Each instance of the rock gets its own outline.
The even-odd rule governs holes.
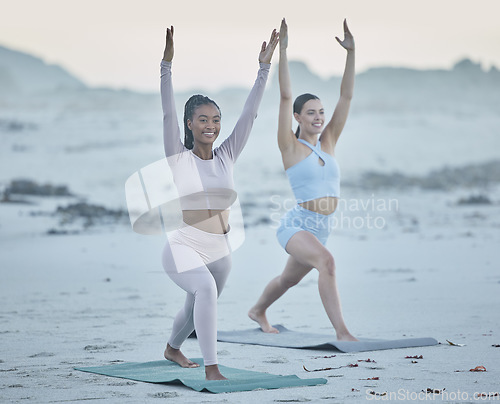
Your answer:
[[[482,195],[472,195],[467,198],[462,198],[456,203],[459,205],[491,205],[492,203],[490,199],[486,196]]]
[[[40,196],[74,196],[69,190],[67,186],[63,185],[57,185],[45,184],[41,185],[32,180],[24,179],[16,179],[11,181],[11,182],[4,191],[4,195],[17,194]]]
[[[128,220],[128,213],[122,209],[113,210],[100,205],[95,205],[84,202],[79,202],[65,206],[58,206],[54,214],[60,217],[60,225],[69,224],[82,219],[84,220],[84,227],[88,227],[97,224],[115,223]]]
[[[461,167],[444,167],[440,169],[432,171],[426,175],[418,177],[406,175],[398,172],[388,173],[384,173],[373,171],[364,172],[357,182],[344,182],[342,185],[365,188],[395,188],[399,189],[415,187],[432,190],[447,190],[462,187],[482,187],[496,183],[500,183],[500,160],[494,160],[483,163],[466,165]]]

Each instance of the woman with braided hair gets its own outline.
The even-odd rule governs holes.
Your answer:
[[[231,267],[231,247],[228,240],[230,207],[236,200],[233,178],[233,167],[249,136],[266,84],[273,52],[278,42],[278,33],[273,29],[269,43],[263,42],[259,56],[260,67],[257,78],[244,106],[243,111],[230,136],[224,140],[220,146],[212,148],[221,128],[221,111],[214,101],[202,95],[194,95],[186,102],[184,114],[185,143],[180,142],[180,131],[177,120],[172,87],[171,70],[174,51],[173,40],[174,29],[172,25],[166,32],[166,44],[161,65],[161,92],[163,115],[164,149],[178,191],[184,225],[170,234],[162,255],[163,266],[169,277],[187,293],[185,304],[175,318],[171,335],[164,353],[165,358],[185,367],[199,367],[179,351],[182,344],[195,329],[204,360],[206,380],[222,380],[226,378],[219,371],[216,351],[217,335],[217,299],[223,288]]]

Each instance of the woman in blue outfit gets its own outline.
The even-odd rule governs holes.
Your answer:
[[[282,274],[270,281],[258,301],[249,311],[249,317],[258,323],[264,332],[271,333],[279,332],[267,322],[266,309],[291,287],[297,284],[311,269],[316,268],[319,272],[318,286],[321,299],[326,312],[336,332],[338,340],[356,340],[347,327],[343,318],[335,274],[336,268],[333,256],[324,246],[332,227],[332,218],[338,204],[340,175],[339,168],[334,156],[335,147],[346,121],[354,88],[355,64],[355,49],[354,40],[344,19],[344,40],[336,39],[347,52],[346,64],[341,85],[341,95],[330,121],[325,126],[325,116],[322,104],[318,97],[311,94],[302,94],[293,103],[286,50],[288,41],[286,20],[282,20],[280,31],[280,54],[279,69],[280,101],[278,131],[278,143],[285,169],[298,204],[283,216],[277,235],[280,243],[290,256]],[[292,130],[292,112],[299,125],[295,134]]]

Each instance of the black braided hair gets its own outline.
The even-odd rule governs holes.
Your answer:
[[[214,101],[207,97],[199,94],[190,97],[185,105],[184,114],[184,132],[185,130],[184,146],[188,149],[192,149],[194,146],[194,138],[192,132],[189,128],[187,122],[188,120],[192,121],[195,110],[199,107],[203,105],[212,104],[219,110],[219,114],[221,114],[219,106]]]
[[[304,104],[308,101],[314,99],[318,99],[319,101],[319,97],[309,93],[305,93],[297,97],[294,102],[293,107],[293,113],[295,113],[300,114],[303,108]],[[300,130],[300,125],[299,125],[296,130],[295,135],[298,139],[299,138]]]

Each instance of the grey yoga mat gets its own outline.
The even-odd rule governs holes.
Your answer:
[[[419,347],[437,345],[438,341],[433,338],[409,338],[388,340],[382,339],[368,339],[362,338],[358,341],[337,341],[334,335],[321,334],[293,331],[288,329],[281,325],[273,325],[279,330],[279,334],[263,333],[260,328],[232,331],[218,331],[218,341],[234,343],[260,345],[286,348],[319,349],[335,349],[342,352],[358,352],[391,349],[398,348]]]
[[[193,361],[202,365],[197,368],[183,368],[175,363],[166,360],[138,363],[123,363],[103,366],[75,368],[75,370],[145,382],[156,383],[180,383],[197,391],[206,391],[214,393],[221,393],[247,391],[258,389],[273,389],[296,386],[310,386],[322,384],[326,384],[327,380],[322,378],[302,379],[295,375],[283,376],[235,368],[219,365],[220,372],[229,380],[215,381],[205,381],[205,373],[202,359],[196,357]]]

